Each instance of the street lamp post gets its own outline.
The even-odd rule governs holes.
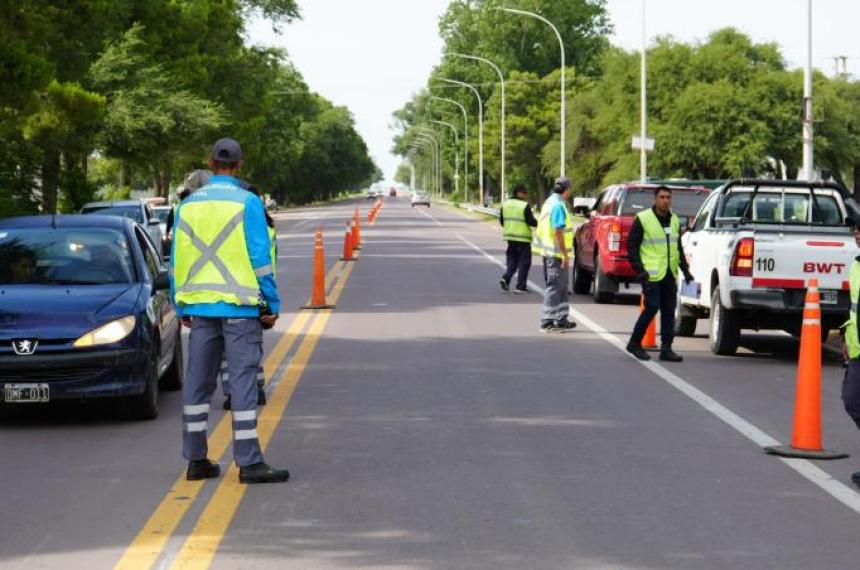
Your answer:
[[[479,119],[479,183],[480,191],[477,203],[482,205],[484,188],[483,177],[483,102],[480,93],[473,85],[460,81],[444,78],[439,78],[439,80],[452,84],[468,88],[473,92],[477,99],[479,107],[479,111],[478,115]]]
[[[497,7],[493,9],[511,13],[531,17],[539,20],[550,26],[555,33],[559,42],[561,57],[561,131],[560,176],[566,176],[566,86],[565,51],[563,39],[558,29],[554,24],[544,17],[535,13],[511,8],[501,7]]]
[[[468,175],[469,171],[468,166],[468,114],[464,106],[460,103],[452,99],[439,97],[431,95],[430,99],[448,103],[456,105],[461,111],[463,115],[464,123],[464,185],[466,189],[466,194],[468,194]],[[468,195],[463,197],[468,201]]]
[[[411,148],[416,151],[420,150],[426,152],[428,145],[431,149],[429,159],[429,168],[431,172],[431,181],[435,179],[435,148],[434,141],[429,138],[420,137],[417,137]],[[427,167],[425,167],[422,174],[423,180],[422,190],[426,191],[428,186],[427,181]]]
[[[455,172],[454,176],[455,184],[455,191],[458,195],[459,193],[459,135],[455,126],[450,123],[443,121],[431,119],[431,122],[448,127],[453,131],[455,139],[455,147],[454,151],[455,163]]]
[[[640,180],[643,184],[647,182],[647,152],[646,147],[647,125],[647,102],[646,47],[646,0],[642,0],[642,36],[641,40],[642,44],[641,49],[641,86],[640,93],[641,97],[640,106],[640,141],[641,145],[640,150]]]
[[[433,141],[436,151],[436,175],[437,193],[440,198],[442,194],[442,170],[441,151],[442,147],[438,137],[437,132],[431,129],[419,126],[412,127],[419,132],[419,136],[424,135],[422,136],[429,137]]]
[[[501,174],[500,183],[501,187],[500,198],[500,203],[504,202],[507,195],[506,176],[506,89],[504,76],[500,68],[494,63],[486,58],[465,54],[451,53],[450,56],[481,62],[491,66],[498,75],[500,80],[501,90]]]

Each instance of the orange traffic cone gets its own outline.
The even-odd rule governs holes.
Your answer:
[[[796,395],[791,446],[771,446],[763,448],[766,453],[787,457],[795,457],[815,459],[835,459],[848,457],[847,453],[822,449],[821,420],[821,320],[820,299],[817,279],[809,279],[803,314],[796,389]]]
[[[357,207],[356,209],[354,217],[354,222],[353,247],[358,250],[362,249],[362,245],[360,225],[360,218]]]
[[[647,328],[641,344],[642,348],[647,349],[657,349],[656,336],[656,317],[649,324]],[[644,311],[645,307],[644,298],[644,293],[640,298],[640,313]]]
[[[303,306],[302,309],[332,309],[336,307],[326,303],[325,292],[325,269],[324,250],[322,233],[322,229],[318,228],[316,234],[316,240],[313,266],[312,289],[311,301],[310,304]]]
[[[353,250],[352,237],[351,224],[347,223],[344,237],[343,254],[340,260],[343,261],[355,261],[355,258],[353,256]]]

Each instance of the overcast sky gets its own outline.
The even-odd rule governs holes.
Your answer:
[[[302,20],[283,28],[281,36],[274,34],[269,23],[257,20],[249,28],[250,43],[285,47],[311,88],[337,104],[349,107],[372,155],[390,181],[393,177],[400,159],[390,154],[393,132],[390,128],[393,112],[424,86],[431,67],[439,61],[442,45],[438,35],[438,19],[448,6],[448,0],[300,0]],[[790,66],[801,66],[805,60],[806,0],[647,0],[647,37],[669,34],[685,42],[703,39],[713,30],[727,26],[734,26],[749,34],[756,42],[773,41],[779,43]],[[860,68],[860,36],[856,32],[860,19],[860,2],[856,0],[814,0],[814,27],[813,64],[829,74],[833,73],[832,56],[849,55],[848,71],[854,73]],[[609,15],[615,30],[612,42],[628,49],[638,49],[641,39],[641,0],[607,0]]]

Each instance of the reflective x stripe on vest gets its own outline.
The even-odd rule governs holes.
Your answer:
[[[848,320],[843,326],[845,329],[845,341],[848,352],[849,358],[854,359],[860,358],[860,339],[858,339],[858,325],[857,314],[858,302],[860,302],[860,263],[856,259],[852,265],[849,273],[850,295],[851,306]]]
[[[502,211],[504,223],[503,228],[503,240],[510,241],[529,243],[532,241],[532,232],[525,219],[525,211],[527,206],[527,202],[514,198],[505,201],[502,206]]]
[[[643,266],[648,273],[650,281],[655,282],[662,280],[666,275],[668,268],[673,276],[677,276],[679,261],[678,241],[680,233],[680,221],[677,215],[671,213],[670,231],[667,245],[667,234],[652,208],[636,214],[643,228],[643,238],[640,249],[640,255]]]
[[[551,219],[551,213],[556,201],[560,202],[564,208],[566,215],[566,224],[563,230],[565,247],[570,257],[574,256],[573,247],[573,229],[572,216],[563,199],[555,196],[552,196],[544,202],[538,222],[538,226],[535,232],[532,247],[533,252],[546,257],[562,258],[562,252],[556,247],[555,230],[552,226]]]
[[[225,245],[231,237],[243,224],[245,211],[242,205],[221,227],[210,243],[206,243],[188,220],[181,216],[177,221],[177,248],[185,237],[191,244],[184,244],[174,269],[177,302],[185,304],[205,304],[219,302],[226,302],[231,304],[256,306],[258,302],[259,290],[256,277],[272,273],[271,265],[256,269],[252,268],[244,238],[244,232],[238,232],[240,241],[225,249]],[[182,212],[189,212],[195,208],[210,206],[204,214],[211,214],[211,203],[197,202],[183,206]],[[190,266],[188,260],[191,255],[191,246],[201,254]],[[210,265],[214,268],[215,272],[203,270]]]

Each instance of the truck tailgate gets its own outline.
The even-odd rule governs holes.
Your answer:
[[[858,251],[852,235],[815,235],[796,233],[758,232],[754,233],[753,287],[789,288],[800,289],[805,288],[809,279],[817,277],[820,290],[840,290],[848,288],[848,272],[851,264]],[[822,303],[826,302],[823,294]]]

